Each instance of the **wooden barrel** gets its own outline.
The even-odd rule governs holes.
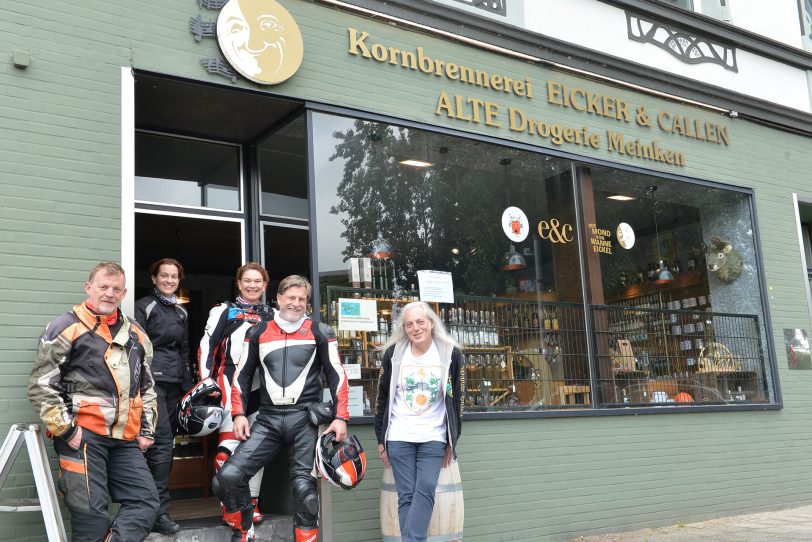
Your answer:
[[[455,460],[449,467],[441,469],[435,494],[435,502],[428,532],[428,540],[432,542],[442,542],[459,541],[463,539],[464,510],[463,491],[458,464]],[[383,542],[401,542],[398,514],[397,495],[392,469],[385,468],[382,481],[380,503],[380,517]]]

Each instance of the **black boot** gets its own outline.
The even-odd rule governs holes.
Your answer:
[[[173,534],[179,532],[181,529],[180,525],[176,523],[170,518],[168,514],[164,513],[159,516],[156,520],[154,525],[152,531],[162,534]]]

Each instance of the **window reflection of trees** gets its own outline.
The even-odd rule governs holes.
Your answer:
[[[393,246],[396,284],[402,289],[416,283],[416,271],[420,269],[438,269],[452,272],[455,289],[465,293],[492,295],[502,293],[517,280],[515,274],[500,269],[500,260],[510,244],[499,225],[504,208],[510,203],[521,207],[530,219],[531,236],[516,248],[532,247],[533,228],[546,207],[547,194],[541,182],[545,157],[473,141],[464,140],[401,127],[356,120],[351,128],[333,133],[335,148],[330,160],[344,163],[343,175],[337,189],[338,202],[329,211],[339,217],[345,230],[340,235],[347,241],[340,253],[346,258],[364,256],[371,251],[372,243],[380,234]],[[420,159],[433,164],[427,168],[400,164],[404,159]],[[511,158],[511,164],[507,170],[500,162],[504,158]]]

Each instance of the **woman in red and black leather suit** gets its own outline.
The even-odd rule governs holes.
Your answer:
[[[222,405],[224,409],[223,422],[219,429],[218,448],[214,463],[215,472],[219,470],[240,442],[234,437],[231,410],[231,391],[233,376],[241,355],[246,333],[258,322],[272,320],[274,312],[270,306],[261,303],[262,296],[268,284],[269,277],[267,272],[259,263],[249,262],[238,269],[236,280],[240,294],[235,301],[219,303],[211,309],[199,350],[199,370],[201,379],[210,378],[220,387]],[[263,471],[261,470],[250,480],[250,489],[254,507],[254,522],[260,522],[263,517],[259,510],[257,501],[259,496]],[[259,389],[252,391],[252,396],[258,399],[247,406],[247,415],[252,424],[257,415]]]

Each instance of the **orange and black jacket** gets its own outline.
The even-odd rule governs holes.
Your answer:
[[[131,440],[140,435],[153,438],[157,419],[156,398],[150,366],[152,359],[152,346],[145,331],[119,311],[117,331],[112,335],[106,317],[97,315],[83,303],[50,322],[40,338],[37,354],[29,379],[28,395],[37,410],[50,435],[70,440],[79,426],[96,434],[123,440]]]

